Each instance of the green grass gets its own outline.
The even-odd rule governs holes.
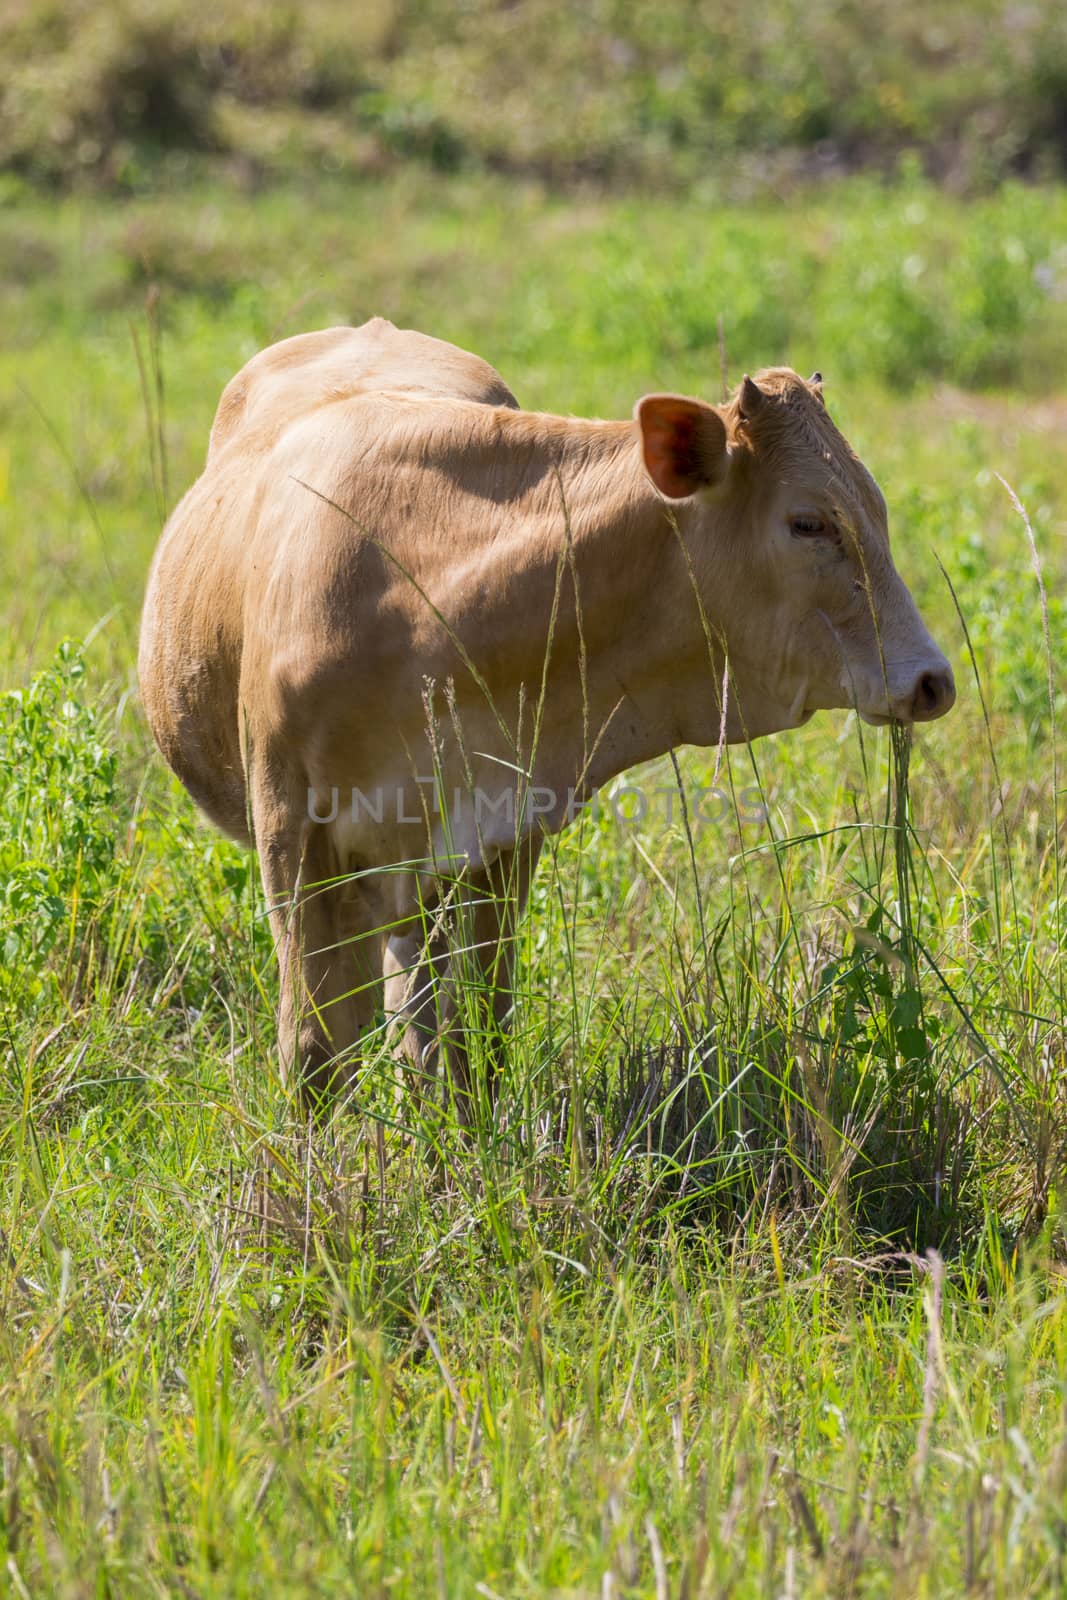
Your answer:
[[[14,199],[1,210],[0,665],[0,1220],[0,1571],[11,1594],[640,1596],[1051,1595],[1062,1590],[1067,1518],[1067,1316],[1061,1289],[1065,1039],[1062,771],[1065,482],[1063,191],[1009,187],[965,205],[911,177],[889,189],[863,179],[777,207],[558,197],[481,174],[444,182],[412,171],[388,181],[241,195],[201,187],[132,201]],[[730,375],[783,358],[826,373],[828,402],[887,491],[899,563],[958,672],[959,706],[905,748],[841,715],[730,755],[719,821],[590,819],[546,851],[520,937],[519,996],[499,1120],[479,1118],[466,1148],[449,1111],[423,1117],[384,1045],[370,1052],[356,1105],[311,1134],[278,1082],[273,1051],[274,968],[253,859],[211,833],[150,753],[132,678],[138,605],[160,514],[198,470],[220,386],[267,339],[378,311],[477,348],[532,406],[623,416],[649,387],[718,394],[720,317]],[[715,776],[706,753],[683,752],[679,771],[689,799]],[[1049,638],[1026,528],[996,474],[1019,492],[1041,564]],[[164,384],[141,392],[156,329]],[[675,780],[668,761],[636,776],[648,793]]]

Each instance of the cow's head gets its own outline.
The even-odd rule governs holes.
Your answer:
[[[687,563],[711,631],[724,639],[738,699],[729,737],[795,726],[819,709],[853,707],[870,723],[927,721],[947,713],[956,698],[952,668],[933,641],[891,559],[885,501],[873,478],[834,425],[824,407],[820,375],[806,382],[790,369],[773,369],[745,379],[731,400],[719,408],[677,395],[647,395],[635,408],[646,472],[661,494],[677,504],[678,524],[687,548]]]

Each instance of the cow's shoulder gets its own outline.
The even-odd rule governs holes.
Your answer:
[[[320,406],[385,390],[464,400],[516,409],[518,402],[499,374],[484,360],[447,342],[395,326],[384,318],[375,318],[359,327],[337,327],[287,338],[257,353],[226,386],[218,406],[210,436],[209,459],[240,437],[254,438],[259,446]]]

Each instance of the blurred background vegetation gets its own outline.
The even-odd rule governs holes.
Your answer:
[[[300,5],[238,0],[4,0],[0,97],[0,166],[30,184],[136,191],[205,166],[246,186],[313,165],[331,172],[374,173],[414,160],[438,169],[484,169],[551,182],[676,190],[707,184],[735,198],[769,186],[865,168],[888,170],[908,151],[931,176],[960,190],[979,190],[1007,176],[1052,177],[1067,168],[1067,8],[1055,0],[769,0],[662,0],[646,6],[623,0],[396,0],[305,0]]]

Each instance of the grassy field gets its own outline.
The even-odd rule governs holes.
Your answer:
[[[1067,1545],[1067,1307],[1062,1296],[1065,1031],[1063,754],[1067,474],[1067,194],[1060,188],[1003,186],[970,201],[949,199],[909,165],[889,187],[862,176],[781,202],[553,194],[509,176],[410,169],[354,184],[336,177],[251,195],[205,182],[133,197],[10,190],[0,215],[0,1041],[0,1590],[25,1595],[590,1597],[1054,1595],[1063,1591]],[[650,387],[720,395],[722,347],[729,376],[778,360],[824,371],[829,406],[886,489],[899,564],[958,674],[958,708],[904,747],[840,714],[730,756],[715,821],[652,805],[639,823],[604,813],[547,851],[521,938],[520,991],[501,1114],[464,1149],[448,1116],[427,1130],[384,1049],[370,1056],[355,1108],[312,1135],[278,1084],[273,1052],[273,963],[253,860],[209,831],[151,753],[132,674],[140,592],[163,514],[199,468],[219,388],[253,349],[285,334],[377,312],[478,349],[531,407],[622,417]],[[678,772],[687,797],[717,780],[710,755],[685,751]],[[649,792],[675,781],[669,761],[635,778]]]

